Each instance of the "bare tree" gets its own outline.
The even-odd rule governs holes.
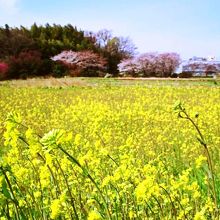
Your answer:
[[[101,48],[105,48],[110,40],[114,37],[112,37],[112,33],[111,31],[106,29],[103,29],[94,34],[94,36],[96,39],[96,44]]]

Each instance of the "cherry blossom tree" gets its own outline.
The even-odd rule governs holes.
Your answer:
[[[139,57],[137,58],[139,65],[139,72],[141,72],[143,76],[147,77],[151,76],[155,76],[156,64],[158,53],[154,52],[148,52],[150,53],[146,53],[139,55]]]
[[[180,62],[180,57],[178,54],[174,53],[161,53],[161,54],[154,52],[150,52],[152,53],[146,53],[139,55],[139,56],[132,59],[123,60],[118,66],[120,72],[130,74],[128,75],[139,76],[150,77],[154,76],[161,77],[170,77],[177,67],[179,66]]]
[[[64,51],[57,55],[51,58],[54,61],[61,61],[69,66],[73,75],[80,76],[103,76],[105,72],[106,66],[106,62],[104,58],[95,53],[91,51],[84,51],[76,52],[69,50],[71,51]]]
[[[217,72],[218,72],[218,70],[216,66],[212,64],[210,64],[206,66],[205,73],[207,77],[210,73],[212,75],[213,74]]]
[[[139,63],[138,64],[137,59],[131,58],[130,59],[126,59],[122,60],[122,62],[118,64],[118,68],[120,73],[120,75],[125,75],[127,74],[133,76],[138,76],[138,74],[140,70]]]
[[[157,76],[164,77],[170,77],[177,67],[179,66],[180,62],[180,56],[176,53],[161,53],[163,54],[159,54],[156,58],[156,68],[155,72]]]

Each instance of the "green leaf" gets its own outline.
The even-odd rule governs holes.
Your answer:
[[[3,180],[2,183],[2,192],[5,197],[9,199],[12,199],[11,195],[7,187],[7,184],[5,180]]]

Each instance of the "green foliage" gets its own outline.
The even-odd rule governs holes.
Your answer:
[[[97,48],[99,53],[107,60],[107,71],[115,76],[117,76],[119,72],[118,69],[118,64],[124,59],[130,58],[134,56],[136,48],[132,41],[128,38],[120,37],[114,37],[112,36],[110,31],[106,30],[100,30],[99,32],[95,34]]]
[[[7,24],[4,28],[0,26],[0,43],[1,47],[0,54],[0,59],[9,61],[9,71],[8,78],[24,78],[42,75],[50,75],[52,70],[56,71],[52,74],[56,77],[60,77],[64,75],[66,71],[64,66],[58,64],[54,65],[48,61],[51,57],[59,53],[64,50],[74,50],[74,51],[91,49],[89,50],[95,50],[95,46],[92,39],[84,36],[84,32],[77,30],[77,28],[69,24],[64,26],[54,24],[53,26],[47,24],[44,26],[38,26],[37,24],[33,24],[30,29],[25,28],[21,26],[20,28],[10,28]],[[30,58],[30,54],[34,52],[31,51],[35,51],[34,57]],[[38,57],[36,53],[42,54]],[[25,53],[24,62],[22,60]]]
[[[61,62],[56,61],[55,63],[53,60],[52,65],[52,76],[57,78],[62,77],[66,75],[67,75],[68,71],[68,69],[69,69],[67,65]]]
[[[115,37],[108,36],[104,44],[98,43],[100,40],[98,35],[86,35],[84,31],[78,29],[70,24],[64,26],[53,24],[54,25],[47,24],[44,26],[34,23],[30,29],[20,26],[20,28],[13,28],[6,25],[4,27],[0,27],[0,46],[1,44],[0,57],[1,60],[6,60],[10,57],[16,57],[23,53],[31,51],[38,51],[41,55],[43,62],[60,53],[65,50],[80,51],[90,51],[104,57],[107,62],[107,72],[111,73],[116,76],[118,73],[118,65],[122,59],[134,56],[135,47],[129,38]],[[15,78],[26,77],[40,74],[31,73],[24,71],[22,73],[9,75],[9,77]],[[51,74],[49,66],[42,71],[42,75],[46,75]],[[58,70],[54,67],[56,72],[53,74],[59,77],[63,75],[62,71]],[[88,70],[88,75],[97,76],[92,68]],[[108,34],[108,31],[103,35]],[[82,74],[86,76],[86,73]]]

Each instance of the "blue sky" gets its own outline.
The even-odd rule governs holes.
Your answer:
[[[154,51],[163,52],[178,52],[184,60],[195,55],[202,56],[215,55],[219,60],[220,56],[220,0],[61,0],[38,0],[34,1],[30,0],[0,0],[0,27],[7,23],[11,26],[18,26],[22,25],[28,27],[35,22],[38,24],[53,23],[64,25],[70,23],[80,29],[85,30],[97,31],[101,29],[107,29],[112,31],[115,36],[129,36],[138,48],[138,52],[150,52]]]

